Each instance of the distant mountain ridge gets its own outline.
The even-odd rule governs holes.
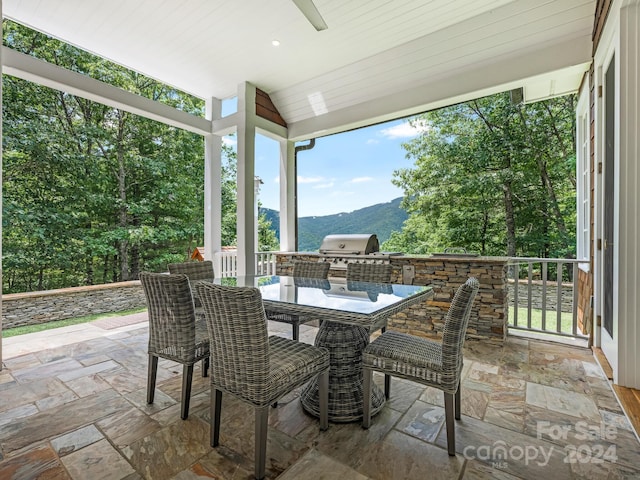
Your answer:
[[[407,213],[400,205],[402,196],[389,202],[377,204],[351,212],[347,212],[324,216],[300,217],[299,222],[299,251],[317,251],[326,235],[346,233],[365,233],[376,234],[380,244],[387,240],[393,231],[401,231],[404,222],[408,217]],[[272,228],[279,237],[279,211],[261,208],[260,213],[264,213],[267,219],[271,221]]]

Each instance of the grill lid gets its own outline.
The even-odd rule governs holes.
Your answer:
[[[319,250],[320,254],[371,254],[379,251],[379,243],[376,234],[335,234],[325,236]]]

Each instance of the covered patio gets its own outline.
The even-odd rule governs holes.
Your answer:
[[[447,456],[442,392],[405,381],[393,380],[391,398],[366,431],[357,423],[331,424],[326,432],[319,432],[317,421],[302,410],[296,393],[282,400],[270,413],[267,454],[267,478],[286,480],[329,478],[358,479],[408,479],[425,478],[460,479],[537,479],[545,475],[555,479],[612,478],[637,478],[640,474],[640,446],[597,362],[588,349],[510,337],[501,349],[475,341],[466,342],[461,421],[456,422],[456,457]],[[145,479],[249,478],[253,471],[253,437],[252,412],[244,405],[225,396],[220,448],[208,447],[209,383],[196,368],[190,414],[186,422],[180,419],[181,368],[175,363],[160,361],[155,404],[147,406],[145,397],[148,330],[145,313],[5,339],[6,369],[0,372],[0,447],[0,478],[113,479]],[[301,328],[301,341],[313,342],[317,327],[306,325]],[[287,336],[291,333],[286,324],[270,323],[270,333]]]
[[[640,264],[638,184],[640,180],[638,139],[640,2],[636,0],[572,0],[531,2],[523,0],[368,2],[278,0],[272,2],[250,1],[135,2],[25,2],[6,0],[0,4],[4,16],[92,52],[207,101],[205,115],[199,118],[4,47],[0,53],[3,72],[201,134],[205,140],[205,252],[208,260],[220,251],[221,149],[223,135],[236,133],[238,166],[238,274],[255,274],[256,247],[254,170],[256,133],[279,141],[281,251],[296,251],[296,144],[328,135],[411,115],[498,92],[512,91],[528,102],[581,91],[584,110],[586,169],[590,196],[586,252],[589,268],[581,272],[581,297],[593,317],[595,345],[603,347],[613,369],[613,383],[640,389],[640,318],[637,307]],[[391,399],[367,432],[357,424],[332,424],[327,432],[318,433],[317,422],[303,412],[295,394],[285,399],[271,412],[267,456],[268,479],[336,478],[411,479],[430,475],[436,478],[635,478],[640,476],[640,445],[595,357],[589,349],[509,336],[501,347],[468,340],[466,347],[461,421],[456,425],[457,456],[447,456],[441,393],[395,380]],[[224,405],[220,448],[208,448],[208,382],[196,374],[189,420],[179,420],[180,374],[175,364],[161,361],[155,405],[145,404],[147,326],[144,317],[1,340],[0,349],[0,478],[100,478],[131,479],[248,478],[252,472],[253,429],[244,406],[231,401]],[[615,116],[615,153],[605,159],[606,116],[603,92],[616,101],[607,111]],[[612,218],[610,284],[604,284],[603,218]],[[605,213],[602,165],[608,162],[615,177],[615,200]],[[222,117],[222,101],[237,98],[237,112]],[[317,328],[305,325],[300,339],[312,344]],[[287,326],[271,324],[272,333],[288,336]],[[601,316],[612,318],[612,331],[605,335]],[[610,67],[615,80],[605,83],[604,72]],[[329,27],[318,26],[318,14]]]

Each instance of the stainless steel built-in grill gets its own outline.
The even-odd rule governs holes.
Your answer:
[[[346,254],[359,255],[367,255],[373,253],[378,252],[379,248],[379,243],[376,234],[336,234],[325,236],[320,247],[319,252],[326,255],[342,255]]]
[[[331,270],[346,270],[348,263],[388,263],[390,255],[400,255],[400,253],[386,252],[379,252],[379,240],[375,234],[334,234],[332,235],[327,235],[323,240],[319,250],[320,255],[327,257],[323,261],[328,261],[332,263]]]

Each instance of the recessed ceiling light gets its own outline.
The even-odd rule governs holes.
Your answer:
[[[272,45],[276,47],[280,45],[280,41],[275,39],[271,41]]]

